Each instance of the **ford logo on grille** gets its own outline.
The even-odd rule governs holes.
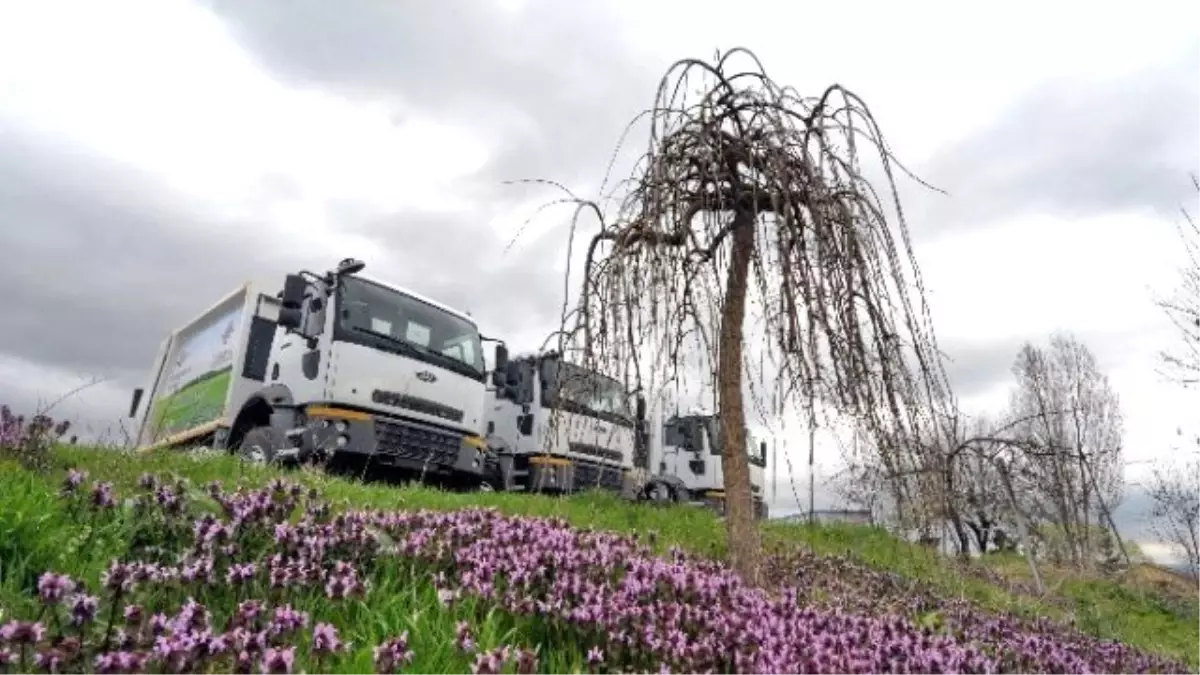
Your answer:
[[[421,371],[416,373],[416,377],[420,380],[427,383],[431,383],[436,381],[436,376],[432,373],[428,371]]]

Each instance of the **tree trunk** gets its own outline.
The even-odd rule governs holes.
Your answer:
[[[718,348],[718,366],[717,371],[723,453],[723,467],[729,554],[732,566],[748,584],[758,584],[761,553],[761,541],[753,511],[748,458],[746,450],[746,430],[742,388],[743,328],[749,267],[754,248],[755,222],[752,214],[740,212],[735,215],[731,257],[726,286]]]
[[[957,497],[957,488],[954,482],[954,458],[943,459],[943,505],[945,518],[949,520],[955,534],[959,557],[967,560],[970,556],[970,539],[964,527],[962,518],[957,508],[955,501]]]
[[[1045,593],[1045,586],[1035,561],[1029,536],[1029,527],[1024,514],[1019,505],[1007,466],[1002,459],[996,459],[997,466],[1004,488],[1017,523],[1020,541],[1040,595]]]

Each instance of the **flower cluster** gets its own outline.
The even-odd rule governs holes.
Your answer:
[[[319,495],[279,480],[260,490],[227,490],[214,483],[205,490],[219,508],[215,511],[197,508],[185,483],[144,476],[132,503],[137,523],[129,557],[110,563],[93,594],[82,581],[49,571],[36,584],[42,613],[0,626],[0,672],[277,672],[316,671],[355,648],[332,618],[350,616],[349,610],[308,612],[371,599],[373,577],[383,562],[398,563],[428,578],[448,613],[469,599],[477,612],[499,611],[536,622],[543,633],[577,646],[580,667],[593,672],[1180,672],[1186,666],[1084,635],[1067,625],[984,612],[964,601],[947,601],[897,575],[802,551],[771,557],[766,569],[773,582],[765,588],[750,587],[724,565],[676,550],[663,559],[637,537],[572,529],[562,520],[508,517],[481,508],[454,512],[332,512]],[[535,672],[544,664],[539,648],[481,645],[470,621],[461,621],[447,638],[474,673]],[[78,507],[99,514],[115,512],[113,487],[72,470],[63,483],[63,495]],[[377,673],[398,673],[419,659],[406,632],[397,632],[369,647]]]
[[[65,435],[70,427],[69,421],[64,420],[57,422],[42,413],[27,419],[24,415],[15,415],[8,405],[0,405],[0,457],[10,456],[22,462],[26,467],[41,470],[48,468],[48,454],[51,445]]]
[[[66,434],[70,427],[69,421],[63,420],[56,423],[51,417],[42,414],[36,415],[27,420],[24,415],[14,415],[9,405],[0,405],[0,448],[12,448],[46,439],[57,439]]]
[[[604,636],[589,656],[593,665],[614,669],[655,670],[662,668],[687,672],[1176,672],[1186,666],[1118,644],[1092,638],[1060,623],[987,613],[962,601],[946,602],[918,592],[904,578],[809,554],[805,559],[784,560],[792,578],[775,594],[746,586],[725,567],[674,551],[669,561],[654,557],[633,538],[573,530],[560,521],[506,518],[492,511],[375,514],[375,524],[395,542],[394,554],[419,558],[430,567],[445,603],[466,595],[490,600],[514,614],[536,616],[578,628],[585,635]],[[922,621],[936,611],[935,621]]]

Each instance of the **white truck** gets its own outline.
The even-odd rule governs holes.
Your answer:
[[[271,294],[248,282],[167,338],[162,345],[141,407],[144,389],[135,389],[129,416],[138,420],[137,447],[148,448],[203,444],[235,451],[252,461],[300,462],[316,456],[357,456],[377,464],[478,483],[483,474],[487,445],[481,433],[487,377],[482,350],[483,338],[471,317],[406,289],[359,275],[365,264],[348,258],[324,275],[305,271],[285,276],[282,292]],[[500,373],[507,369],[507,347],[497,344],[495,358]]]
[[[719,430],[719,416],[701,410],[685,415],[677,414],[651,426],[643,465],[634,468],[630,477],[631,488],[638,498],[660,503],[703,503],[723,512],[725,498],[722,453]],[[763,487],[766,467],[767,445],[765,441],[755,443],[747,430],[747,447],[752,497],[757,517],[765,519],[768,513]],[[655,414],[656,421],[662,417]]]
[[[724,478],[718,434],[718,416],[704,413],[673,417],[665,421],[648,422],[644,397],[631,397],[617,380],[564,360],[559,353],[549,352],[512,357],[490,395],[486,413],[487,440],[493,452],[488,470],[489,485],[498,490],[568,492],[591,488],[617,489],[630,498],[660,502],[704,503],[721,510],[724,498]],[[750,444],[749,454],[751,485],[757,513],[765,519],[767,512],[763,491],[766,443]]]
[[[630,467],[638,423],[645,415],[645,403],[639,398],[636,412],[629,407],[629,397],[620,382],[566,361],[558,352],[549,351],[512,357],[502,369],[498,367],[485,412],[487,438],[490,448],[489,484],[496,490],[519,491],[570,492],[595,487],[622,490],[626,470]]]

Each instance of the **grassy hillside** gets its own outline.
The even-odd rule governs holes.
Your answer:
[[[603,493],[557,498],[487,493],[467,494],[357,482],[312,471],[287,472],[283,477],[299,486],[264,490],[282,474],[225,457],[162,452],[143,455],[60,447],[49,475],[33,474],[12,463],[0,466],[0,620],[40,619],[48,632],[40,647],[23,648],[30,669],[37,650],[70,661],[77,642],[46,646],[58,633],[118,655],[87,668],[132,669],[144,658],[162,658],[186,669],[229,670],[240,657],[257,669],[356,672],[402,667],[405,672],[523,671],[554,672],[715,669],[790,672],[797,669],[951,671],[996,668],[1008,671],[1111,672],[1197,670],[1198,606],[1137,586],[1101,579],[1058,579],[1046,598],[990,567],[956,565],[871,527],[766,524],[768,597],[746,588],[710,562],[725,556],[723,524],[704,509],[633,505]],[[247,637],[255,631],[246,600],[306,612],[306,627],[287,626],[288,615],[260,625],[263,645]],[[40,577],[46,570],[67,575],[97,598],[99,616],[73,595],[55,610],[54,580]],[[125,612],[184,614],[155,648],[153,622]],[[202,657],[201,623],[222,639],[217,654]],[[72,497],[59,494],[71,468],[89,473]],[[111,568],[113,560],[155,562],[159,567]],[[130,589],[117,583],[125,573],[147,577]],[[327,626],[336,626],[341,649],[329,649]],[[196,618],[188,597],[203,605],[208,617]],[[9,654],[19,660],[23,647],[10,639]],[[159,477],[158,485],[139,485],[145,474]],[[1125,645],[1105,645],[1090,636],[1118,640]],[[463,509],[494,508],[498,515]],[[337,518],[360,509],[374,513]],[[223,493],[205,486],[219,480]]]

